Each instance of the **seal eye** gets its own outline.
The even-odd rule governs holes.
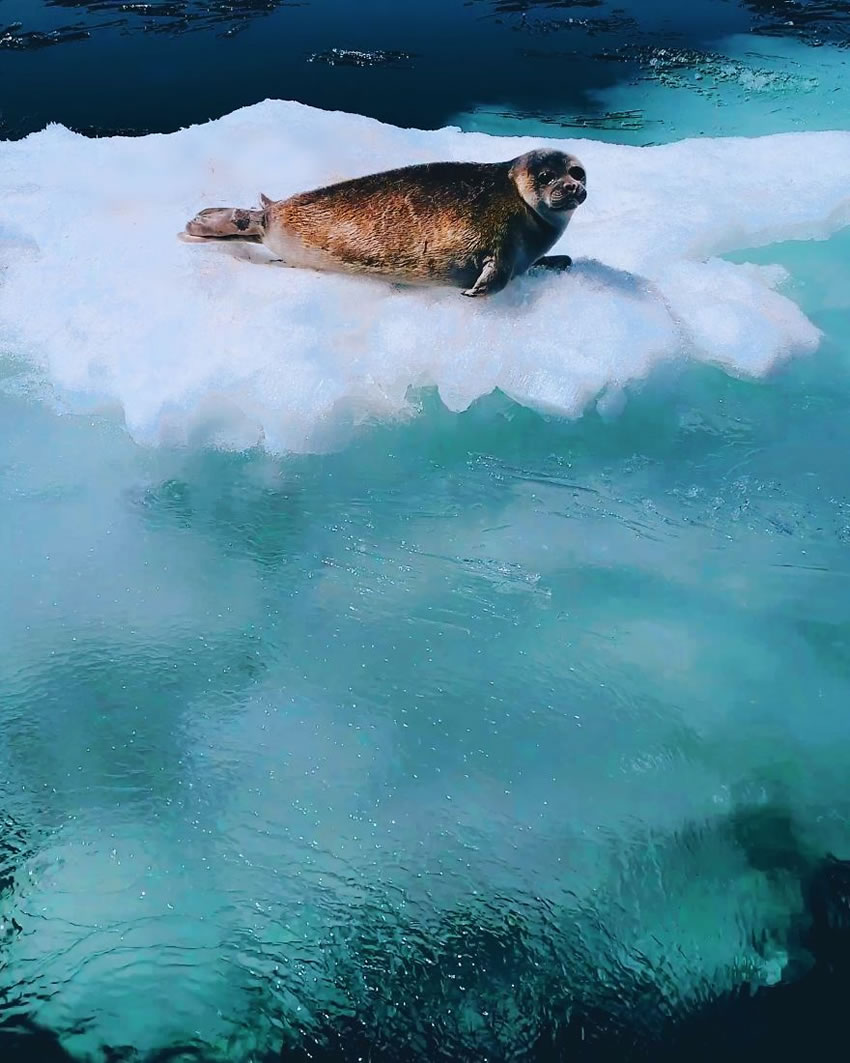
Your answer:
[[[586,174],[583,168],[579,166],[571,166],[568,171],[568,175],[574,179],[584,184],[586,180]]]
[[[551,184],[555,179],[555,175],[552,171],[544,170],[538,175],[538,179],[540,183],[544,185]]]

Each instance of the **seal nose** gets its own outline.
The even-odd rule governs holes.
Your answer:
[[[587,194],[583,185],[576,179],[566,178],[559,187],[553,190],[551,201],[552,207],[556,209],[572,209],[585,201]]]

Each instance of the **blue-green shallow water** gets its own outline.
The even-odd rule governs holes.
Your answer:
[[[828,851],[849,858],[850,645],[848,641],[850,240],[846,231],[824,243],[789,244],[735,257],[786,265],[793,295],[826,336],[818,352],[750,382],[696,364],[667,367],[633,390],[620,414],[549,420],[494,394],[456,416],[426,392],[410,424],[365,426],[340,453],[297,457],[140,448],[113,422],[63,415],[14,393],[19,363],[0,362],[12,388],[0,398],[0,575],[4,604],[0,634],[0,1060],[276,1059],[487,1060],[702,1058],[800,1055],[786,1024],[811,1022],[810,998],[780,997],[785,1015],[738,1022],[723,1012],[682,1047],[676,1029],[739,988],[809,984],[799,928],[807,913],[806,870]],[[773,104],[798,126],[847,126],[830,106],[844,50],[816,49],[820,82],[807,95],[775,85],[749,99],[723,83],[726,132],[757,133]],[[720,109],[686,84],[614,87],[667,132],[696,132]],[[814,983],[822,1009],[842,998],[834,982]],[[61,1040],[24,1035],[34,1022]]]

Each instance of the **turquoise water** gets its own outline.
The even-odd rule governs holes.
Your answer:
[[[606,1010],[570,1058],[590,1058],[595,1034],[626,1025],[634,993],[664,1017],[739,984],[770,985],[794,972],[792,926],[804,906],[783,826],[788,817],[799,852],[850,857],[850,717],[850,501],[846,457],[850,449],[850,235],[846,229],[824,241],[787,242],[728,256],[734,261],[784,265],[790,294],[824,335],[818,350],[749,380],[683,357],[629,388],[624,407],[568,419],[527,409],[497,391],[454,413],[428,387],[410,392],[415,415],[401,421],[373,417],[332,453],[282,454],[137,444],[115,416],[58,412],[8,337],[0,411],[0,575],[7,607],[0,617],[0,1023],[34,1022],[54,1032],[75,1060],[143,1059],[170,1046],[243,1063],[307,1044],[318,1058],[566,1059],[541,1047],[553,1026],[569,1029],[569,1007]],[[847,51],[787,42],[788,75],[809,80],[741,93],[740,78],[706,96],[681,82],[615,85],[610,106],[641,111],[641,143],[701,133],[756,134],[778,112],[787,128],[850,128],[850,113],[835,108]],[[474,111],[466,126],[502,132],[518,118]],[[756,844],[739,824],[765,821]]]

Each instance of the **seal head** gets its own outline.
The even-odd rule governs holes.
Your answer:
[[[511,165],[510,175],[521,197],[532,210],[559,230],[564,228],[570,215],[587,197],[587,177],[585,169],[576,157],[559,151],[542,149],[529,152],[516,158]]]

